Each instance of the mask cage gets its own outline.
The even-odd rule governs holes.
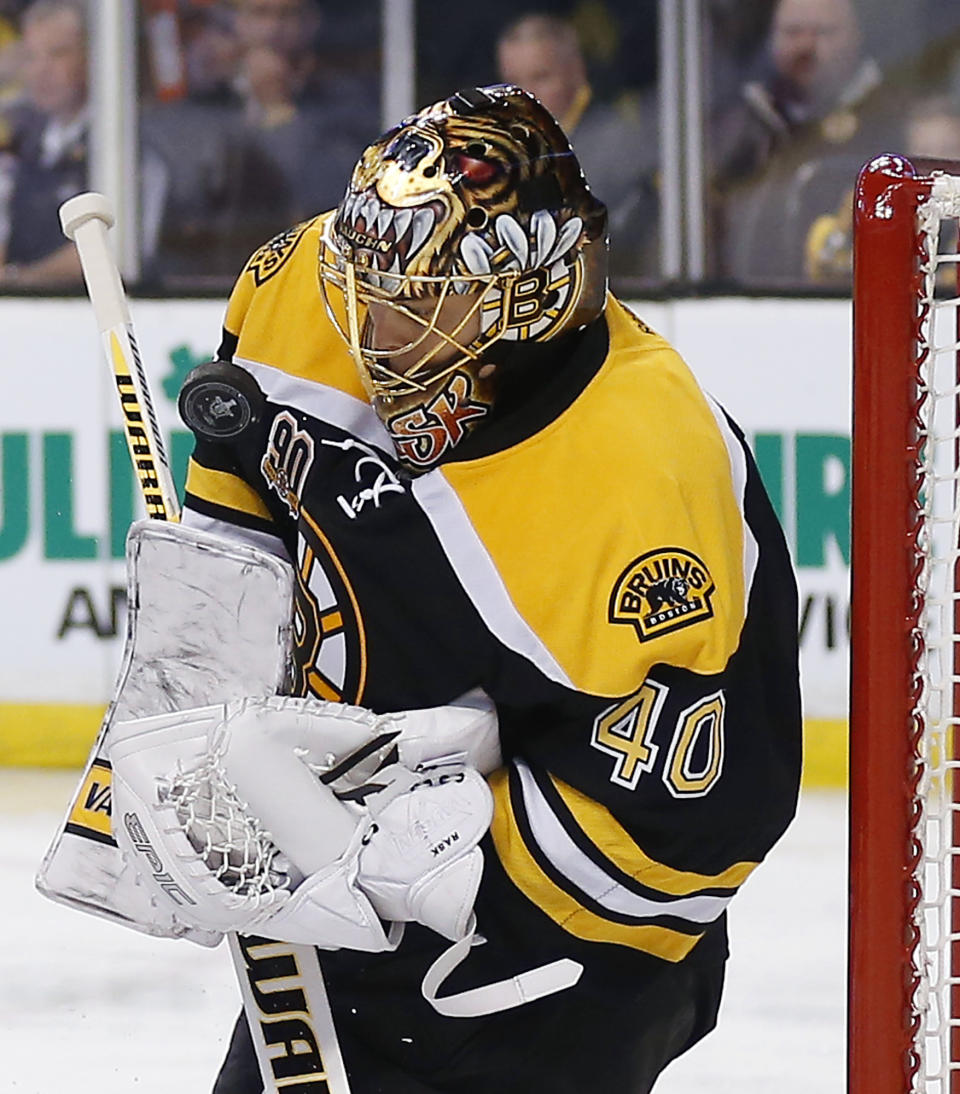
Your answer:
[[[390,274],[354,264],[340,252],[330,235],[329,223],[320,244],[319,271],[320,291],[328,317],[348,347],[373,395],[389,399],[424,391],[465,364],[480,361],[483,351],[505,333],[503,302],[509,299],[512,286],[524,276],[520,270],[451,276]],[[423,327],[423,332],[403,346],[380,350],[370,345],[366,335],[368,306],[372,303],[383,304]],[[450,298],[475,294],[475,302],[451,331],[443,331],[438,324],[443,304]],[[431,333],[440,340],[402,374],[391,368],[388,362],[393,357],[415,351]],[[481,318],[479,335],[467,344],[457,337],[478,313]],[[454,360],[431,366],[431,361],[445,345],[452,345],[460,352]],[[342,294],[346,322],[339,316],[329,293],[332,286]],[[426,298],[436,302],[426,315],[414,310],[409,304]],[[491,322],[484,326],[484,312],[495,312]]]

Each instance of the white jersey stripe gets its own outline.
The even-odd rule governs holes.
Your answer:
[[[189,508],[184,508],[181,515],[181,522],[184,526],[194,528],[260,549],[288,561],[289,557],[282,539],[267,533],[247,528],[201,514]]]
[[[699,924],[711,923],[720,916],[733,896],[693,896],[652,900],[635,893],[621,885],[588,857],[571,838],[544,797],[528,766],[521,761],[513,761],[521,780],[524,805],[533,836],[539,848],[556,870],[599,905],[609,911],[642,919],[668,915]]]
[[[737,500],[741,516],[743,535],[743,559],[744,613],[745,617],[758,559],[759,548],[755,537],[747,522],[745,511],[745,496],[747,481],[747,462],[741,443],[732,430],[721,407],[711,396],[706,395],[707,402],[713,414],[727,449],[733,483],[734,494]]]
[[[413,480],[412,492],[431,524],[459,580],[490,631],[501,643],[529,660],[551,681],[573,688],[571,680],[550,651],[525,620],[513,602],[501,576],[455,491],[438,469]]]
[[[246,358],[235,356],[234,361],[250,372],[257,381],[265,396],[273,402],[293,408],[321,421],[325,421],[355,437],[390,453],[395,452],[389,435],[370,404],[329,385],[290,375],[274,367]]]

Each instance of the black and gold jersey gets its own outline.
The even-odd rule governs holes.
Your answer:
[[[320,219],[299,226],[257,252],[241,275],[228,306],[221,355],[252,373],[266,397],[267,412],[240,446],[198,444],[188,472],[186,520],[284,553],[297,569],[296,670],[298,691],[384,711],[444,704],[479,686],[498,706],[505,766],[490,779],[497,802],[478,908],[480,933],[512,940],[515,972],[530,965],[529,954],[568,956],[653,978],[702,949],[723,956],[724,912],[735,892],[785,829],[795,809],[801,762],[796,587],[785,543],[741,431],[701,389],[676,352],[612,296],[600,319],[564,342],[565,360],[535,390],[452,450],[448,460],[416,478],[403,471],[318,292],[316,264]],[[422,428],[455,434],[457,402],[433,407]]]

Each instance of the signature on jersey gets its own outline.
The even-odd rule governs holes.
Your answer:
[[[350,519],[355,519],[368,503],[379,509],[384,495],[391,493],[403,493],[405,488],[396,475],[382,460],[375,450],[362,442],[352,439],[340,441],[324,439],[322,444],[348,451],[357,451],[361,454],[354,465],[354,479],[358,485],[366,483],[352,498],[340,493],[336,500]]]

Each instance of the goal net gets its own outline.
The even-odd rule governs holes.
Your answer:
[[[852,621],[850,821],[849,1094],[960,1094],[960,773],[960,550],[960,360],[957,223],[960,216],[960,171],[925,171],[899,157],[883,156],[865,167],[857,184],[854,215],[854,343]]]

